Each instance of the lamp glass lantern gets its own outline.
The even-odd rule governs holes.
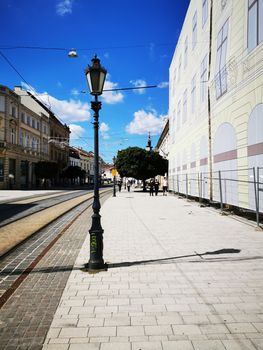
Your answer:
[[[97,96],[101,95],[102,94],[107,71],[104,67],[102,67],[100,63],[100,59],[98,59],[96,54],[92,60],[92,66],[88,66],[85,71],[85,74],[87,79],[90,92],[90,94]]]

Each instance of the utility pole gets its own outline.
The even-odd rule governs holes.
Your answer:
[[[211,124],[211,96],[210,85],[211,71],[212,41],[212,33],[213,27],[212,29],[213,11],[213,0],[210,0],[210,14],[209,35],[209,46],[208,67],[208,77],[207,79],[208,83],[207,92],[208,114],[208,155],[209,177],[209,200],[212,201],[213,199],[213,174],[212,157],[213,159],[212,152],[212,145]]]

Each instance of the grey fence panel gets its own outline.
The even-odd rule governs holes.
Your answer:
[[[221,209],[226,205],[231,205],[254,211],[260,215],[263,211],[263,167],[255,167],[257,168],[228,169],[218,169],[212,173],[213,193],[213,201],[220,203]],[[176,192],[189,196],[199,197],[199,200],[209,198],[209,179],[210,177],[208,172],[199,172],[193,173],[176,174],[174,186]]]

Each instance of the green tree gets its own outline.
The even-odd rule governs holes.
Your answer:
[[[48,179],[54,179],[58,172],[58,164],[54,162],[44,161],[39,161],[39,162],[35,164],[35,174],[37,178]]]
[[[141,148],[137,147],[130,147],[126,149],[118,152],[116,162],[116,167],[121,177],[132,177],[139,180],[143,180],[143,190],[146,191],[146,179],[154,177],[157,175],[163,175],[167,172],[168,168],[168,161],[160,156],[157,152],[147,151]]]
[[[63,171],[62,176],[62,177],[70,179],[73,184],[75,181],[75,179],[80,178],[80,179],[84,177],[85,179],[85,174],[87,173],[78,166],[69,166]]]

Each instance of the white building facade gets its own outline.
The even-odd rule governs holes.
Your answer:
[[[260,190],[263,186],[263,0],[224,0],[220,1],[204,0],[191,0],[170,67],[169,74],[170,83],[169,100],[170,147],[169,158],[169,189],[177,192],[252,210],[259,206],[259,211],[263,212],[263,194]]]

